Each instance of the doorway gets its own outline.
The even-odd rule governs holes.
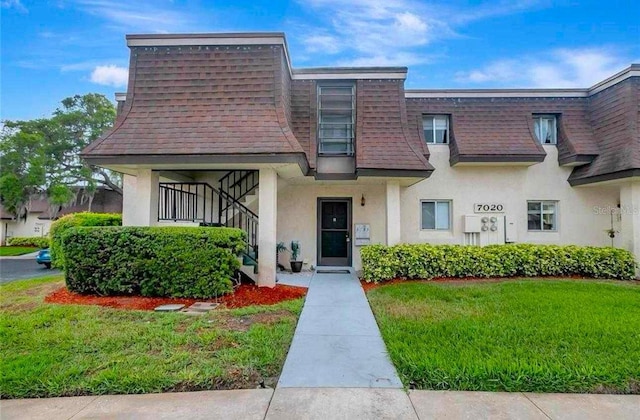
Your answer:
[[[318,198],[317,234],[318,242],[317,246],[318,258],[318,265],[323,266],[351,266],[352,262],[351,229],[352,209],[352,198]]]

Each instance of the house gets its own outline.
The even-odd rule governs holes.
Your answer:
[[[32,198],[24,217],[20,218],[9,212],[0,204],[0,244],[4,245],[13,237],[43,237],[48,236],[51,223],[58,218],[68,214],[80,212],[89,211],[89,202],[79,190],[75,200],[67,206],[59,206],[51,207],[46,197],[40,196]],[[122,195],[112,190],[104,188],[98,188],[95,193],[91,205],[91,211],[99,213],[122,213]]]
[[[131,52],[128,92],[116,95],[120,111],[114,128],[82,152],[88,162],[124,173],[124,225],[208,224],[242,227],[248,234],[247,260],[257,259],[257,282],[268,287],[275,284],[277,242],[299,240],[306,267],[327,265],[360,267],[359,246],[371,243],[391,244],[420,242],[482,245],[512,242],[614,246],[626,248],[640,258],[640,65],[635,64],[590,88],[570,89],[404,90],[407,67],[293,69],[283,33],[239,33],[233,34],[128,35],[126,40]]]

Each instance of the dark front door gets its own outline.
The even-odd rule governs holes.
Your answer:
[[[318,198],[318,265],[343,266],[351,266],[351,198]]]

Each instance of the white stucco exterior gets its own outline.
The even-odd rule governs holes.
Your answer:
[[[636,261],[640,262],[640,180],[625,183],[621,186],[619,215],[620,221],[620,246],[633,252],[636,258]]]
[[[48,219],[38,219],[39,213],[29,213],[25,219],[19,221],[13,220],[4,220],[0,221],[0,243],[4,246],[11,237],[44,237],[48,235],[52,221]]]
[[[551,244],[612,245],[605,231],[611,227],[611,218],[609,214],[598,214],[598,209],[616,207],[620,198],[619,187],[611,186],[571,187],[567,181],[572,168],[558,166],[556,146],[544,146],[547,153],[544,162],[530,166],[449,166],[449,146],[430,146],[430,163],[436,168],[430,178],[405,189],[402,194],[402,241],[411,243],[424,242],[447,244],[464,244],[463,215],[474,215],[474,203],[499,203],[504,205],[504,213],[495,213],[495,215],[506,215],[516,222],[516,242]],[[420,201],[431,199],[451,200],[452,212],[452,229],[445,231],[429,231],[420,229]],[[558,231],[537,232],[527,230],[527,200],[549,200],[558,202]],[[615,240],[613,245],[620,246],[619,240]]]
[[[631,250],[640,261],[640,181],[613,182],[572,188],[567,181],[572,168],[559,166],[556,146],[545,146],[547,156],[542,163],[531,165],[449,165],[449,147],[439,145],[430,147],[430,163],[436,168],[431,177],[408,186],[399,179],[361,177],[356,180],[334,181],[318,181],[311,177],[282,172],[277,167],[260,169],[260,183],[257,194],[246,204],[260,217],[259,232],[259,284],[267,286],[275,285],[275,244],[282,241],[288,246],[292,240],[299,241],[305,269],[316,267],[318,260],[318,198],[350,198],[352,203],[352,236],[358,223],[370,225],[370,244],[423,243],[446,244],[474,244],[505,243],[505,219],[512,224],[508,235],[512,242],[606,246],[612,245]],[[136,177],[126,176],[124,182],[124,225],[157,225],[157,204],[158,174],[149,170],[141,170]],[[527,201],[557,201],[557,229],[553,231],[529,231],[527,224]],[[450,228],[446,230],[421,230],[421,204],[422,200],[445,200],[450,202]],[[473,242],[469,234],[465,234],[465,219],[467,215],[496,217],[498,228],[495,232],[478,233],[480,240]],[[474,214],[474,204],[495,202],[503,207],[501,212]],[[221,172],[194,172],[192,178],[215,186]],[[351,240],[352,267],[361,269],[360,246]],[[279,261],[287,266],[289,255],[283,252]],[[617,236],[612,240],[606,232],[612,228]]]

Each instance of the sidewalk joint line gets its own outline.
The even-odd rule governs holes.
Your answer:
[[[551,417],[543,410],[530,398],[529,398],[527,394],[523,392],[520,393],[529,401],[542,413],[549,419],[552,420],[552,417]]]
[[[273,388],[273,391],[266,408],[263,418],[263,420],[266,420],[270,407],[272,401],[275,395],[276,390],[277,386],[277,384],[276,382],[276,387]]]
[[[84,406],[74,414],[70,417],[67,419],[70,420],[75,417],[81,412],[85,409],[90,405],[96,401],[101,395],[97,395],[92,399]]]
[[[417,420],[421,420],[416,408],[411,398],[410,391],[408,388],[407,390],[405,390],[407,396],[410,402],[411,406],[413,410],[416,415]]]

